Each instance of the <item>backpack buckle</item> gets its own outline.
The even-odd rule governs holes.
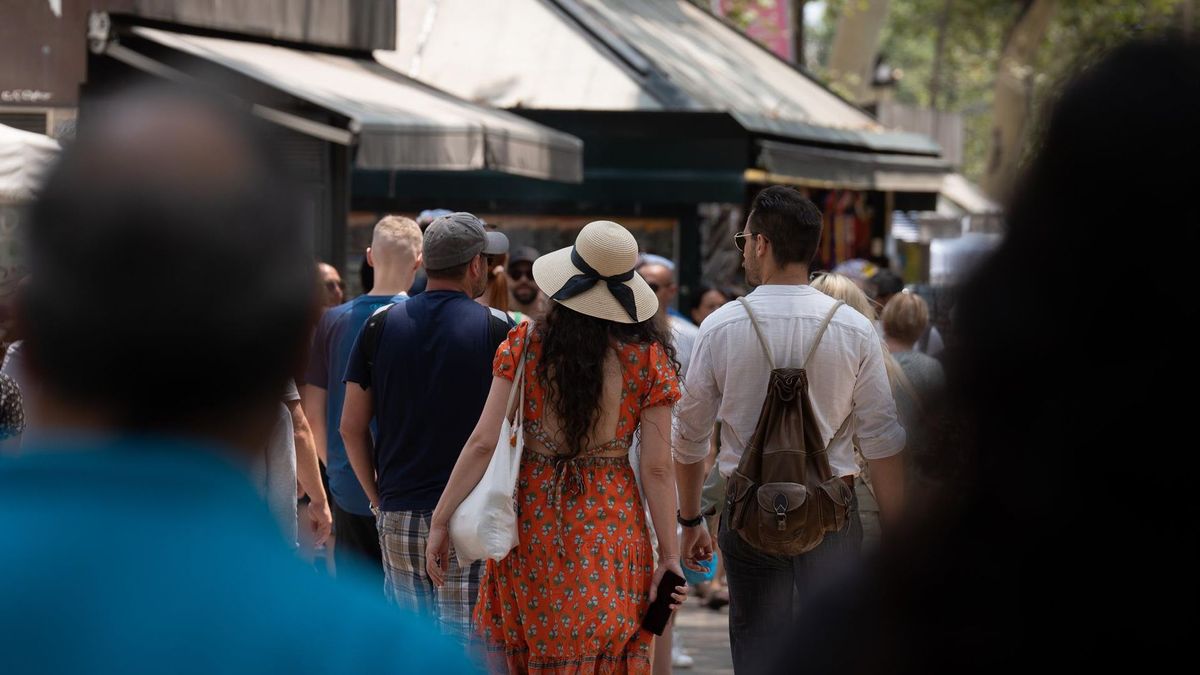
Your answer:
[[[786,496],[780,494],[776,494],[773,504],[777,521],[777,530],[782,532],[786,530],[786,523],[787,517],[786,515],[788,503]]]

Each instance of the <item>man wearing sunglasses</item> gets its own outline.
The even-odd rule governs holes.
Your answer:
[[[532,269],[533,262],[541,255],[535,248],[524,246],[515,249],[510,255],[506,270],[510,295],[510,315],[518,323],[531,319],[538,319],[544,312],[545,298],[533,278]]]
[[[826,446],[822,451],[834,476],[849,482],[858,471],[853,450],[856,445],[867,459],[885,528],[897,521],[903,502],[903,450],[906,440],[885,373],[881,343],[870,320],[809,286],[809,269],[820,240],[822,217],[817,207],[793,188],[769,187],[756,196],[744,229],[733,238],[743,257],[747,280],[757,288],[745,298],[754,316],[742,302],[729,302],[707,317],[699,331],[677,414],[673,444],[680,501],[680,521],[684,526],[682,552],[684,564],[694,569],[712,554],[712,540],[701,516],[701,494],[714,420],[722,420],[718,470],[726,480],[737,469],[768,399],[764,389],[773,368],[804,368],[811,409],[804,416],[814,421]],[[787,647],[788,629],[798,609],[792,600],[830,577],[861,547],[862,531],[856,503],[851,502],[845,528],[827,533],[819,545],[798,556],[775,555],[750,545],[729,523],[731,509],[726,505],[717,534],[730,588],[730,635],[735,669],[739,672],[765,672],[765,663]],[[816,347],[805,365],[807,349]]]

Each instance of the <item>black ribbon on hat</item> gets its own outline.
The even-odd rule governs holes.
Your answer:
[[[572,264],[582,272],[573,276],[551,298],[557,301],[562,301],[579,295],[594,287],[596,283],[603,281],[607,284],[608,290],[617,300],[634,322],[638,322],[635,298],[633,290],[624,283],[634,278],[635,271],[632,269],[625,273],[611,276],[602,276],[583,259],[573,246],[571,253]]]

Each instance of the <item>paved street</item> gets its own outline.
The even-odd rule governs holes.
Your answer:
[[[717,612],[701,606],[698,598],[692,597],[680,611],[676,619],[677,624],[676,635],[682,638],[685,650],[695,659],[695,665],[689,669],[675,669],[676,673],[691,673],[707,675],[732,675],[733,669],[729,647],[728,630],[728,607]]]

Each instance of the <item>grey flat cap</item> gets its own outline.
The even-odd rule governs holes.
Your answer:
[[[435,219],[424,232],[423,248],[424,264],[426,269],[435,270],[447,269],[468,262],[481,253],[495,255],[507,253],[509,246],[507,237],[502,233],[486,230],[484,224],[478,217],[466,212],[457,212]]]

